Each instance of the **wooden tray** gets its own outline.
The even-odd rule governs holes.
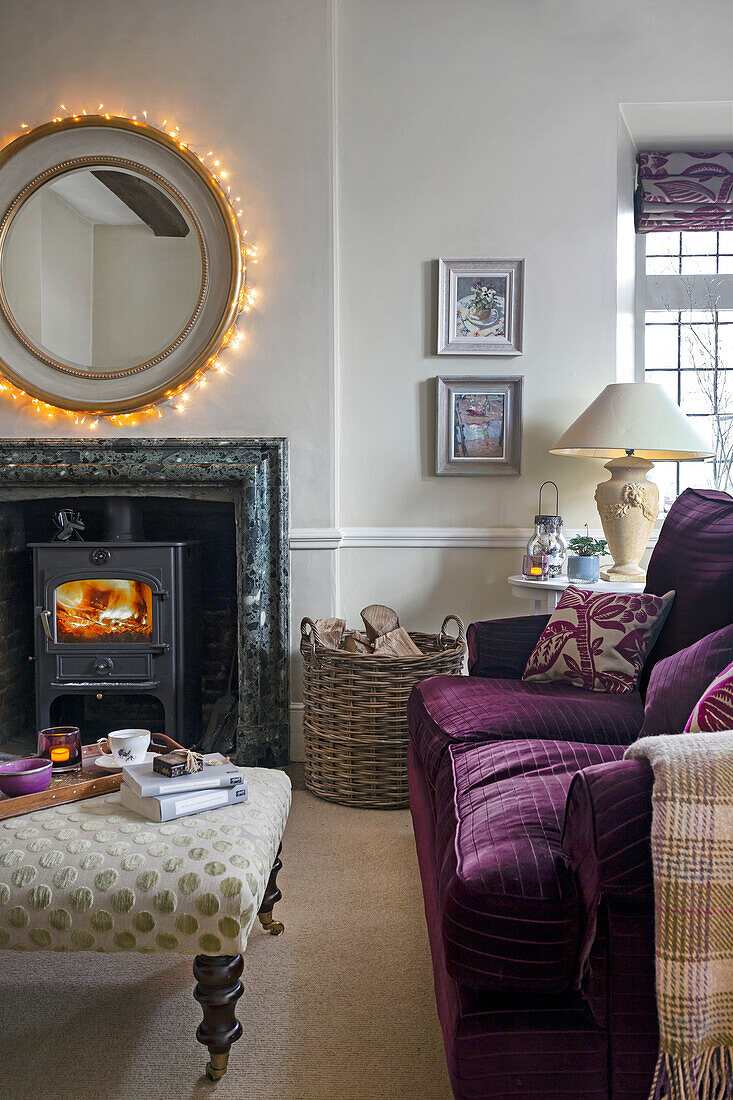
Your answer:
[[[96,766],[95,761],[100,754],[99,747],[95,744],[82,747],[82,767],[80,771],[61,774],[53,778],[48,788],[41,792],[10,797],[0,793],[0,820],[25,814],[53,806],[87,799],[115,791],[120,788],[122,777],[121,769],[103,771]],[[151,741],[151,751],[167,751],[182,747],[164,735],[156,734]]]

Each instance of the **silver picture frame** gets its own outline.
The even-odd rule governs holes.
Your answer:
[[[457,377],[437,376],[436,476],[518,476],[521,472],[522,414],[523,378],[519,376],[507,377]]]
[[[440,258],[439,263],[438,325],[438,354],[461,354],[503,356],[517,356],[523,354],[524,259],[452,259]]]

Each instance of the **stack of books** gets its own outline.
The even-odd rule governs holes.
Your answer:
[[[151,761],[122,768],[121,802],[124,806],[153,821],[163,822],[228,805],[246,801],[248,796],[247,784],[240,770],[219,754],[205,754],[203,768],[197,772],[171,777],[155,772]]]

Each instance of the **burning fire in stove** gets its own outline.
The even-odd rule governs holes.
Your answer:
[[[150,587],[138,581],[119,579],[91,579],[67,582],[56,588],[56,637],[58,642],[150,642],[152,635],[152,596]]]

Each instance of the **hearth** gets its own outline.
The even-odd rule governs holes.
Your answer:
[[[30,544],[33,552],[35,623],[36,720],[38,729],[73,721],[84,726],[85,703],[92,698],[103,704],[107,694],[133,707],[143,697],[160,703],[160,717],[156,727],[183,744],[198,739],[201,727],[199,543],[183,541],[155,542],[132,538],[143,531],[138,509],[131,498],[105,500],[107,536],[103,542],[60,541]]]

